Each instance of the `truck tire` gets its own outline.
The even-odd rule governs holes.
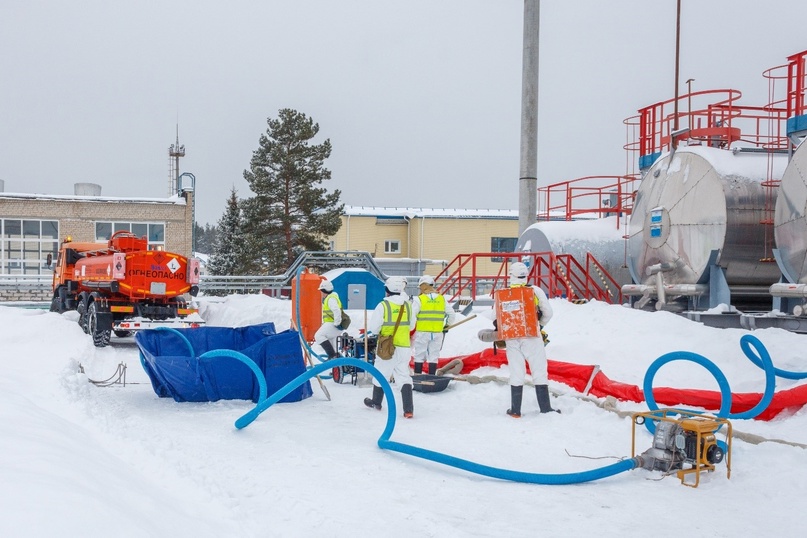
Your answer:
[[[87,313],[86,301],[80,299],[77,306],[76,310],[79,316],[78,323],[80,327],[81,327],[85,334],[88,334]]]
[[[110,344],[111,334],[111,330],[102,331],[97,329],[97,305],[94,301],[89,304],[87,315],[87,332],[92,336],[93,342],[96,347],[105,347]]]
[[[61,314],[65,312],[66,308],[64,302],[64,298],[65,292],[63,286],[58,286],[54,292],[52,300],[50,307],[50,312],[55,312]]]

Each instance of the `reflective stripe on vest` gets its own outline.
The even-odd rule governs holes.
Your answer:
[[[441,294],[435,293],[433,294],[421,294],[419,297],[421,308],[417,316],[416,330],[420,332],[430,332],[435,333],[442,332],[445,325],[446,318],[445,305],[445,298]]]
[[[333,292],[326,296],[323,302],[322,319],[323,323],[330,322],[334,322],[334,315],[328,305],[330,297],[335,297],[337,302],[340,309],[342,308],[341,302],[337,293]]]
[[[404,310],[397,329],[394,335],[393,342],[396,347],[410,347],[409,325],[409,321],[411,314],[411,306],[407,301],[404,305],[400,305],[384,300],[384,318],[382,326],[379,332],[381,336],[393,335],[393,330],[398,318],[399,312],[403,306]]]

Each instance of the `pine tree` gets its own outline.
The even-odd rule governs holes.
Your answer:
[[[252,274],[279,274],[284,272],[302,250],[326,250],[326,237],[336,233],[341,225],[340,217],[344,206],[340,202],[341,191],[329,192],[319,184],[331,178],[331,172],[323,166],[331,151],[330,139],[316,145],[311,142],[319,132],[319,126],[304,114],[291,109],[280,109],[277,119],[267,119],[268,131],[260,137],[258,149],[253,152],[249,170],[245,170],[244,176],[255,196],[242,202],[244,219],[245,245]]]
[[[244,242],[242,213],[236,191],[234,186],[227,202],[225,212],[218,222],[216,238],[214,244],[213,251],[207,266],[208,271],[213,275],[227,276],[249,274],[244,271],[245,267],[243,246]]]

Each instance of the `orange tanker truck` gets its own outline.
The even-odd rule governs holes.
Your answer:
[[[129,336],[134,331],[159,327],[195,327],[204,323],[195,308],[190,308],[185,297],[197,295],[200,276],[199,260],[160,250],[149,250],[146,237],[140,238],[127,231],[118,231],[105,243],[91,243],[73,242],[69,236],[60,247],[53,274],[53,297],[50,310],[61,313],[74,310],[79,313],[78,323],[86,333],[91,335],[95,346],[103,347],[109,344],[112,332],[121,337]]]

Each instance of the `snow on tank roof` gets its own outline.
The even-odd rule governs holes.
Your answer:
[[[738,176],[760,181],[768,179],[768,156],[772,156],[773,170],[772,179],[781,179],[788,162],[787,155],[782,153],[770,154],[763,152],[743,152],[738,148],[729,150],[705,146],[682,146],[677,149],[676,153],[692,153],[700,156],[709,162],[718,174],[722,176]],[[671,166],[671,172],[677,166],[674,161]]]
[[[546,237],[554,239],[561,238],[568,240],[574,239],[596,243],[605,241],[622,240],[624,233],[617,224],[617,216],[588,220],[562,221],[544,221],[533,224],[528,229],[537,229],[544,233]]]

